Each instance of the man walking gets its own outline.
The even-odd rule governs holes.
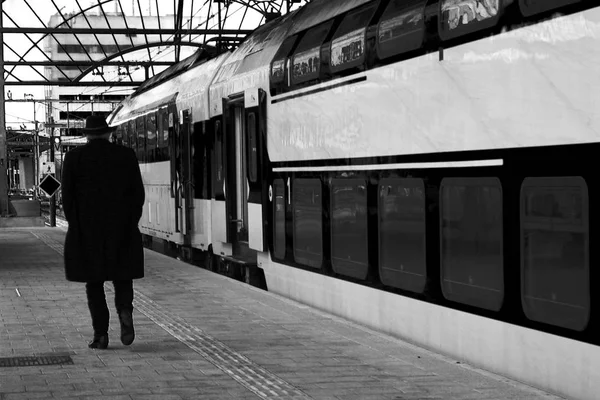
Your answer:
[[[144,277],[144,254],[138,223],[142,214],[145,196],[140,170],[134,150],[109,142],[112,130],[102,116],[94,115],[86,118],[86,128],[82,130],[88,140],[87,144],[69,151],[64,160],[62,179],[63,210],[68,223],[64,252],[66,280],[85,283],[88,305],[90,310],[94,335],[89,348],[106,349],[108,345],[109,314],[104,291],[104,281],[112,281],[115,289],[115,304],[121,326],[121,340],[124,345],[130,345],[135,337],[132,315],[133,307],[133,280]]]

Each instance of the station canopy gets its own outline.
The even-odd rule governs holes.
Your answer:
[[[42,0],[0,0],[2,15],[0,34],[4,44],[2,50],[5,92],[13,86],[58,86],[105,87],[107,92],[120,87],[134,87],[178,61],[199,51],[210,53],[225,51],[238,45],[246,35],[271,18],[288,12],[305,4],[309,0]]]

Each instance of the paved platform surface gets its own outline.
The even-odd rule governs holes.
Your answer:
[[[106,351],[86,348],[92,332],[83,284],[68,282],[64,279],[62,253],[65,231],[57,228],[0,229],[0,398],[4,400],[21,399],[161,399],[320,399],[325,400],[384,399],[498,399],[532,400],[561,398],[441,356],[314,309],[213,273],[146,250],[146,278],[134,282],[136,339],[130,347],[120,344],[118,319],[114,310],[111,284],[107,284],[107,298],[111,312],[110,344]],[[3,358],[37,356],[57,362],[70,357],[72,364],[9,366]]]

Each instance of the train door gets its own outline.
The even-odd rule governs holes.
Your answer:
[[[232,244],[232,253],[235,258],[242,259],[249,257],[248,214],[247,147],[247,136],[246,132],[244,100],[243,96],[236,96],[225,101],[223,108],[224,145],[226,150],[223,155],[226,168],[225,175],[227,228],[227,241]]]
[[[193,157],[192,150],[192,137],[190,117],[190,110],[181,110],[179,117],[179,147],[181,150],[180,175],[181,195],[183,202],[183,208],[179,211],[184,213],[182,217],[183,221],[182,232],[184,236],[184,244],[190,246],[191,244],[191,237],[193,230],[194,194],[192,170],[192,161]]]
[[[182,193],[181,160],[181,151],[179,129],[177,122],[177,109],[173,106],[168,106],[168,116],[169,146],[171,150],[170,155],[171,185],[171,196],[174,200],[175,216],[174,225],[174,231],[181,234],[183,221],[182,220]]]
[[[268,195],[267,174],[268,158],[266,150],[266,92],[256,88],[245,92],[244,101],[246,129],[245,129],[247,162],[248,196],[248,216],[249,248],[263,252],[267,250],[266,225],[268,218]]]

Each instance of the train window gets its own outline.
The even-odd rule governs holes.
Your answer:
[[[367,246],[368,242],[367,215],[367,189],[365,180],[351,179],[334,179],[332,183],[331,210],[331,254],[333,270],[339,274],[365,280],[368,272],[368,251]]]
[[[156,123],[157,135],[157,141],[156,160],[157,162],[164,161],[163,149],[165,145],[163,135],[162,136],[163,128],[163,110],[159,110],[157,113]]]
[[[590,309],[589,252],[589,202],[587,185],[583,177],[540,177],[525,179],[521,189],[521,295],[525,314],[529,319],[570,329],[581,331],[588,325]]]
[[[439,28],[440,36],[444,41],[458,36],[493,27],[497,22],[502,12],[503,4],[503,0],[473,0],[467,3],[455,0],[440,0],[440,7]]]
[[[162,115],[162,111],[160,110],[156,112],[156,129],[157,135],[156,139],[157,143],[157,147],[160,149],[164,144],[164,139],[162,135],[163,120]]]
[[[280,83],[284,81],[285,75],[285,65],[286,59],[289,53],[294,45],[296,41],[298,36],[296,35],[286,39],[282,44],[278,50],[271,65],[271,83]]]
[[[336,31],[331,43],[330,63],[332,72],[338,72],[338,71],[359,66],[364,63],[365,55],[366,29],[377,7],[379,2],[375,1],[367,6],[346,15]]]
[[[122,145],[124,141],[126,133],[126,124],[122,124],[119,126],[119,130],[117,140],[117,144]]]
[[[166,161],[170,160],[170,156],[171,148],[169,140],[169,120],[168,111],[165,107],[162,114],[162,137],[163,147],[161,152],[162,154],[162,160]]]
[[[251,183],[256,183],[258,180],[258,148],[257,141],[258,143],[257,132],[257,124],[256,117],[254,112],[248,114],[247,120],[248,134],[248,178]]]
[[[424,15],[426,3],[426,0],[392,0],[385,9],[378,26],[376,48],[377,54],[380,59],[384,59],[399,54],[411,51],[420,48],[423,42],[425,33]]]
[[[449,300],[482,308],[497,311],[501,308],[504,296],[503,267],[503,235],[502,190],[500,181],[496,178],[488,177],[484,178],[446,178],[442,180],[440,191],[441,275],[443,295]]]
[[[409,178],[405,179],[383,179],[379,184],[379,270],[382,283],[389,286],[416,292],[423,292],[426,282],[425,189],[423,180],[418,178]]]
[[[209,122],[203,122],[202,135],[202,152],[200,156],[202,157],[201,164],[202,171],[201,171],[203,178],[202,198],[209,199],[211,198],[211,166],[210,139],[207,133],[211,131],[210,128],[211,126]]]
[[[281,259],[285,257],[286,242],[285,239],[285,189],[283,179],[276,179],[273,183],[273,208],[274,228],[273,233],[274,257]]]
[[[118,144],[120,144],[122,136],[122,132],[123,128],[121,124],[114,129],[112,136],[111,134],[111,139],[113,143]]]
[[[145,152],[146,144],[146,135],[144,117],[138,117],[136,121],[137,145],[138,160],[145,162],[147,161]]]
[[[157,141],[156,120],[156,113],[152,112],[146,116],[147,147],[146,152],[148,162],[153,162],[157,161],[156,158]]]
[[[223,141],[221,125],[221,121],[216,121],[215,125],[214,158],[215,159],[214,170],[214,190],[215,198],[219,197],[224,196],[224,176],[223,153]]]
[[[321,268],[323,260],[322,197],[322,188],[320,179],[295,179],[293,182],[292,194],[293,214],[293,243],[294,259],[297,263],[316,268]]]
[[[197,122],[193,124],[193,129],[191,135],[191,151],[192,171],[191,175],[194,183],[194,197],[200,199],[206,198],[206,171],[207,167],[206,152],[206,145],[204,131],[204,122]]]
[[[320,69],[321,58],[320,49],[334,21],[332,20],[309,29],[300,41],[292,57],[291,80],[293,84],[301,83],[318,78]]]
[[[136,125],[136,121],[137,120],[133,119],[129,121],[129,140],[130,148],[133,149],[138,157],[138,161],[139,159],[139,155],[137,152],[137,140]]]
[[[554,9],[564,6],[573,4],[581,2],[581,0],[519,0],[519,4],[522,14],[527,17]]]
[[[125,123],[121,125],[122,129],[122,145],[126,147],[130,147],[129,142],[129,123],[125,122],[127,123]]]

